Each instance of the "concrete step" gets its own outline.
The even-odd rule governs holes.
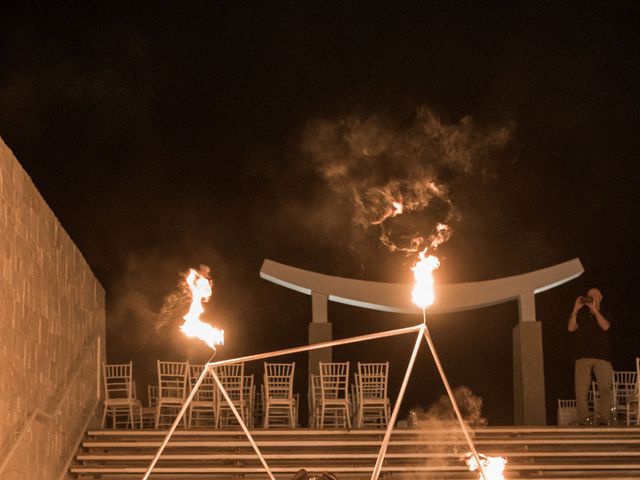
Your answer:
[[[473,430],[474,444],[481,454],[507,457],[506,478],[585,479],[640,478],[640,427],[592,428],[528,427],[488,427]],[[365,430],[257,429],[251,431],[271,470],[278,479],[288,479],[301,468],[314,472],[330,471],[340,478],[370,478],[384,433],[380,430]],[[268,478],[248,440],[240,429],[219,430],[176,430],[150,478],[156,479]],[[386,478],[413,478],[417,475],[448,480],[477,478],[479,474],[468,471],[462,456],[469,450],[459,429],[455,428],[436,429],[397,429],[393,432],[382,471]],[[95,430],[87,433],[70,471],[78,478],[111,479],[142,478],[161,443],[167,434],[167,430]]]

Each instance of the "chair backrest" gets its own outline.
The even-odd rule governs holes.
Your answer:
[[[157,403],[158,393],[158,386],[156,385],[148,385],[147,388],[147,392],[148,406],[151,407],[155,407]]]
[[[558,399],[558,408],[576,408],[576,400],[574,399]]]
[[[216,384],[214,378],[208,373],[203,379],[196,393],[193,398],[194,401],[205,402],[213,401],[215,397]],[[191,390],[194,388],[206,365],[193,365],[189,364],[189,389]]]
[[[105,395],[105,400],[120,399],[134,399],[132,375],[132,362],[124,364],[103,364],[103,376]]]
[[[158,382],[158,399],[182,399],[186,398],[188,371],[188,362],[183,362],[165,361],[157,360]]]
[[[220,382],[225,389],[231,400],[235,402],[238,401],[243,401],[244,395],[243,396],[244,388],[244,363],[238,363],[236,364],[232,364],[215,367],[216,373],[220,380]],[[221,395],[221,393],[217,388],[217,392]]]
[[[267,400],[272,399],[287,399],[292,400],[293,396],[293,382],[295,367],[295,362],[291,363],[270,363],[264,362],[264,375],[265,397]]]
[[[349,362],[319,362],[321,395],[322,399],[348,399],[348,384]]]
[[[358,395],[363,399],[385,399],[387,395],[388,378],[389,362],[379,363],[364,363],[358,362],[357,366],[358,368],[357,380],[358,384]]]

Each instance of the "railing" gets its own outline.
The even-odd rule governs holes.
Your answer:
[[[82,348],[84,350],[79,359],[72,364],[72,368],[74,372],[64,391],[52,410],[52,413],[48,413],[37,407],[29,416],[21,428],[17,437],[0,465],[0,479],[21,443],[24,436],[30,429],[36,418],[40,417],[46,420],[53,421],[59,413],[71,389],[74,385],[79,376],[81,370],[80,366],[86,361],[90,353],[96,352],[96,365],[100,364],[100,351],[101,337],[98,335],[87,342]],[[96,406],[99,400],[97,397],[95,404]],[[79,368],[74,368],[77,364]],[[99,397],[99,388],[97,396]],[[93,344],[95,347],[91,348]]]
[[[87,409],[87,418],[75,440],[73,447],[70,454],[69,454],[64,466],[60,471],[59,480],[63,480],[66,476],[72,462],[85,433],[87,430],[92,417],[90,412],[94,412],[98,406],[101,398],[96,398],[94,402],[92,403],[91,408]]]

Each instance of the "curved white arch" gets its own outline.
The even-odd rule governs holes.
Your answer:
[[[332,301],[370,309],[398,313],[415,314],[422,311],[410,301],[412,285],[374,282],[327,275],[302,269],[265,259],[260,271],[261,278],[308,295],[313,292],[324,294]],[[431,313],[448,313],[484,307],[515,300],[541,292],[570,281],[583,273],[584,269],[579,259],[575,258],[557,265],[522,274],[485,281],[436,285],[437,301],[429,309]]]

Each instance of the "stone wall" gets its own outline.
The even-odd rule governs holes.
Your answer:
[[[95,405],[99,395],[98,370],[104,351],[105,325],[104,291],[81,254],[5,143],[0,138],[0,470],[5,460],[11,458],[0,473],[1,480],[28,479],[57,479],[65,475],[65,467],[87,422],[95,418]],[[29,429],[25,429],[26,420],[38,409],[53,417],[37,414]]]

